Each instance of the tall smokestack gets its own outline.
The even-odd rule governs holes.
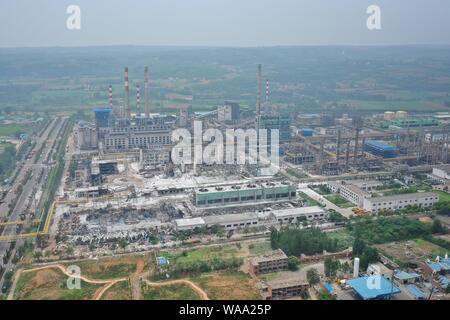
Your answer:
[[[131,117],[131,113],[129,99],[129,84],[128,71],[128,67],[125,67],[124,76],[125,95],[125,109],[126,115],[129,119]]]
[[[149,115],[149,85],[148,70],[148,66],[145,66],[144,73],[145,82],[144,85],[144,95],[145,103],[144,101],[145,107],[145,115],[148,119]]]
[[[136,103],[137,111],[137,115],[140,115],[140,86],[138,83],[136,86]]]
[[[266,79],[266,102],[268,102],[269,98],[269,79]]]
[[[259,118],[261,110],[261,81],[262,65],[260,64],[258,64],[257,83],[257,96],[256,113],[258,118]]]
[[[113,107],[112,96],[112,85],[109,85],[109,106],[112,110]]]

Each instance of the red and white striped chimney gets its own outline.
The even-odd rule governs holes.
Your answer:
[[[269,98],[269,81],[270,80],[266,79],[266,102],[268,102]]]

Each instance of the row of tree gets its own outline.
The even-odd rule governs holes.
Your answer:
[[[331,239],[327,234],[316,228],[302,229],[284,228],[279,231],[273,228],[271,232],[271,245],[273,249],[281,249],[288,255],[300,256],[301,254],[310,255],[321,253],[325,250],[329,252],[336,252],[343,248],[339,247],[337,239]]]

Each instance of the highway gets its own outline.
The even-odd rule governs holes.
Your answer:
[[[21,184],[22,180],[27,174],[28,169],[32,172],[31,176],[23,186],[23,191],[20,195],[11,214],[6,220],[11,223],[19,221],[22,213],[26,212],[26,210],[30,205],[33,213],[35,208],[34,199],[36,192],[44,186],[46,181],[45,177],[51,167],[46,162],[55,145],[54,142],[60,137],[60,133],[67,119],[55,118],[48,126],[41,137],[37,138],[36,144],[33,150],[37,153],[43,145],[43,152],[34,164],[34,156],[26,160],[18,176],[10,190],[6,196],[4,202],[1,206],[1,215],[5,217],[8,210],[8,205],[15,202],[16,195],[14,192]],[[17,234],[17,225],[11,225],[5,227],[0,236],[12,236]],[[0,257],[4,256],[12,240],[0,240]],[[6,271],[10,270],[14,267],[11,262],[12,258],[15,254],[15,248],[8,262],[4,267]],[[19,238],[16,242],[16,248],[20,247],[25,240]],[[36,219],[40,216],[31,217],[27,215],[27,219]],[[39,178],[43,170],[44,180]],[[0,289],[3,284],[3,279],[0,279]],[[3,260],[0,260],[0,264],[2,264]]]

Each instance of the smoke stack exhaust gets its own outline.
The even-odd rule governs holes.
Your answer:
[[[145,82],[144,83],[144,97],[145,111],[145,115],[148,119],[149,115],[149,83],[148,70],[148,66],[145,66],[144,73]]]
[[[131,113],[129,99],[129,84],[128,71],[128,67],[125,67],[124,73],[124,77],[125,95],[125,111],[128,118],[132,117],[131,116]]]

